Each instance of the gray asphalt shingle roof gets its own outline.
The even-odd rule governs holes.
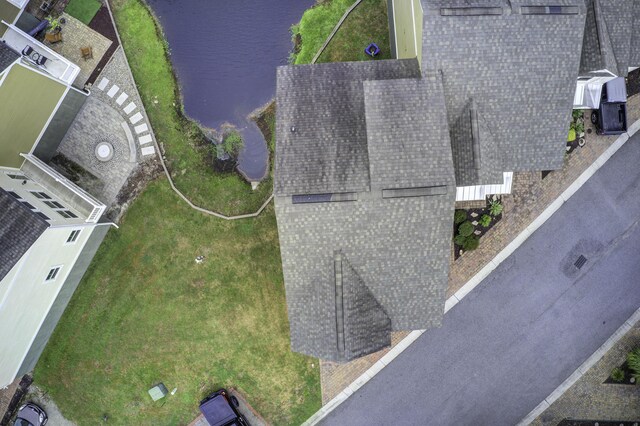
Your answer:
[[[5,189],[0,188],[0,280],[4,279],[7,274],[15,265],[49,226],[48,222],[33,212],[26,206],[8,193]]]
[[[426,328],[439,325],[443,314],[444,293],[447,285],[455,188],[452,159],[440,75],[432,72],[424,79],[413,78],[362,82],[361,64],[317,64],[313,78],[323,80],[325,84],[316,84],[305,71],[295,74],[295,67],[279,68],[277,96],[278,114],[276,155],[305,155],[301,147],[292,148],[300,140],[303,147],[311,146],[312,135],[317,131],[341,149],[324,149],[325,167],[298,167],[297,162],[277,160],[275,202],[291,331],[292,350],[330,360],[344,361],[379,350],[390,343],[390,331]],[[353,134],[332,126],[333,113],[316,115],[304,105],[327,87],[349,87],[349,91],[341,95],[341,101],[358,111],[349,118],[359,130],[359,138],[352,138]],[[355,193],[356,201],[293,204],[291,195],[319,191],[344,191],[346,187]],[[366,169],[357,173],[325,173],[330,162],[339,162],[343,152],[361,155],[360,162]],[[342,111],[345,107],[331,103],[329,97],[321,97],[321,111]],[[302,122],[309,135],[299,139],[297,131],[290,135],[290,126]],[[403,196],[408,187],[424,196]],[[337,255],[341,260],[341,273],[337,273]],[[352,73],[349,85],[345,65]],[[388,189],[400,190],[400,194],[389,194]],[[334,138],[327,137],[332,129],[336,129]],[[332,80],[338,68],[339,81]],[[291,90],[305,95],[291,96]],[[353,186],[349,178],[355,179],[359,184]],[[382,67],[393,67],[390,61]]]
[[[563,161],[565,143],[580,58],[586,7],[581,0],[554,1],[553,4],[576,7],[577,14],[553,15],[522,14],[521,6],[549,5],[547,0],[510,1],[482,0],[421,0],[424,13],[422,63],[430,68],[442,70],[443,82],[458,186],[493,183],[502,183],[502,171],[547,170],[561,168]],[[471,103],[476,104],[480,119],[485,123],[485,138],[481,138],[479,149],[482,167],[476,171],[472,162],[469,117]],[[440,8],[465,7],[500,7],[500,15],[476,16],[443,16]]]
[[[0,72],[4,71],[7,68],[21,56],[9,47],[4,42],[0,41]]]
[[[632,49],[632,39],[637,31],[634,31],[634,25],[640,17],[640,8],[637,1],[631,0],[587,0],[587,14],[580,71],[584,73],[606,69],[620,76],[627,76],[629,66],[640,66],[637,55],[631,53],[638,50],[637,45]]]

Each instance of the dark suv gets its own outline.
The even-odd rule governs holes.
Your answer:
[[[201,401],[200,406],[200,410],[209,424],[212,426],[250,426],[246,419],[237,410],[239,403],[236,397],[229,395],[225,389],[220,389]]]
[[[592,112],[591,121],[596,127],[597,134],[608,135],[616,135],[621,134],[627,131],[627,127],[626,104],[627,96],[625,79],[620,76],[604,84],[599,109]]]
[[[15,421],[13,426],[43,426],[47,424],[48,418],[46,412],[41,408],[37,405],[30,402],[20,407]]]

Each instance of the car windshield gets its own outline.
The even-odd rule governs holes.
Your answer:
[[[34,426],[33,424],[26,420],[21,418],[17,418],[14,424],[14,426]]]

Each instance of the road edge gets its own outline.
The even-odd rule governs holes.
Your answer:
[[[622,134],[553,202],[514,239],[463,286],[445,301],[444,308],[445,314],[458,303],[476,287],[495,269],[514,252],[567,201],[640,129],[640,119],[628,127],[627,132]],[[426,330],[413,330],[379,360],[346,388],[303,423],[302,426],[314,426],[376,375],[422,335]],[[589,367],[602,357],[605,351],[599,354],[607,344],[613,345],[621,336],[617,335],[633,318],[637,322],[640,318],[640,308],[634,315],[622,326],[582,365],[564,382],[519,423],[518,426],[529,424],[537,415],[527,423],[523,423],[542,406],[547,407],[551,404],[545,402],[557,392],[554,401],[562,395],[570,386],[563,388],[568,381],[573,380],[572,385],[579,377],[575,374],[597,355],[597,357]],[[617,336],[614,342],[609,342]]]

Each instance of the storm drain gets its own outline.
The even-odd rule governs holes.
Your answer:
[[[579,269],[580,269],[584,266],[587,261],[587,259],[585,256],[581,255],[580,255],[574,264],[575,267]]]

